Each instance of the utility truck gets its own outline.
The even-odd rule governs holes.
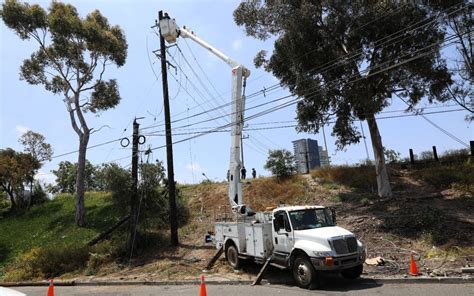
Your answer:
[[[227,63],[231,68],[232,98],[232,113],[230,161],[228,198],[234,216],[232,220],[224,219],[215,223],[215,235],[213,239],[220,254],[224,252],[228,262],[234,269],[238,269],[243,260],[252,260],[258,263],[264,263],[261,275],[268,265],[272,265],[282,269],[290,269],[297,284],[304,288],[313,288],[317,287],[320,272],[340,272],[343,277],[352,279],[360,276],[363,270],[363,266],[366,256],[366,247],[349,231],[335,225],[336,219],[335,211],[323,206],[280,206],[269,211],[256,213],[244,204],[242,186],[240,175],[242,164],[240,157],[241,153],[241,138],[244,121],[246,80],[250,75],[250,71],[246,67],[230,58],[197,36],[190,30],[185,27],[180,28],[167,14],[160,13],[159,23],[160,33],[168,43],[175,43],[178,37],[191,39]]]

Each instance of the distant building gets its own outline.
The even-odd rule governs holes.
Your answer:
[[[330,161],[327,150],[323,150],[323,147],[319,146],[319,151],[320,163],[321,167],[325,167],[330,165]]]
[[[328,154],[326,150],[319,146],[317,140],[307,139],[301,139],[291,142],[293,143],[294,153],[296,168],[298,173],[309,173],[311,170],[322,167],[329,166],[330,163]]]
[[[298,173],[307,173],[311,170],[321,166],[319,151],[318,143],[316,140],[308,139],[302,139],[291,142],[293,143],[294,153],[296,168]]]

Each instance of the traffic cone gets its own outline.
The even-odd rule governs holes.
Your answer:
[[[201,279],[200,289],[199,296],[207,296],[206,288],[204,280],[204,276],[202,274]]]
[[[416,263],[414,259],[413,252],[410,256],[410,270],[409,274],[413,276],[418,276],[418,269]]]
[[[53,279],[51,279],[50,282],[48,289],[48,291],[47,296],[54,296],[54,286]]]

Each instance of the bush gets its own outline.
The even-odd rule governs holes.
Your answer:
[[[39,182],[35,182],[33,189],[33,193],[31,199],[31,203],[32,205],[36,204],[40,204],[47,201],[48,199],[46,192],[43,189],[43,188]]]
[[[45,279],[52,278],[64,273],[74,271],[85,267],[89,257],[89,247],[84,247],[67,246],[63,248],[52,247],[50,248],[34,248],[20,256],[17,261],[5,268],[4,281],[19,281],[37,279]]]
[[[462,164],[446,166],[434,166],[416,171],[416,175],[421,179],[437,188],[441,189],[450,188],[454,186],[458,188],[467,190],[468,191],[474,191],[474,164],[467,164]]]
[[[345,185],[349,187],[366,191],[372,191],[376,190],[377,186],[376,178],[375,167],[370,165],[361,165],[359,166],[337,166],[325,167],[312,171],[311,174],[313,178],[320,178],[323,182],[328,183],[337,183]]]

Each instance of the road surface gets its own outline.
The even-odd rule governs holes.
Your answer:
[[[250,285],[207,285],[207,295],[227,295],[231,296],[236,295],[257,295],[261,296],[282,295],[286,296],[299,295],[375,295],[379,296],[392,295],[420,295],[441,296],[474,295],[474,283],[448,284],[433,284],[425,283],[415,284],[411,283],[405,284],[388,284],[380,285],[373,283],[352,283],[338,286],[334,284],[325,287],[321,290],[309,291],[292,286],[278,285],[248,286]],[[60,296],[139,296],[137,295],[146,296],[157,295],[170,296],[174,295],[193,296],[199,295],[199,286],[187,285],[182,286],[86,286],[64,287],[55,287],[55,295]],[[30,296],[42,296],[46,295],[47,287],[22,287],[14,289]]]

